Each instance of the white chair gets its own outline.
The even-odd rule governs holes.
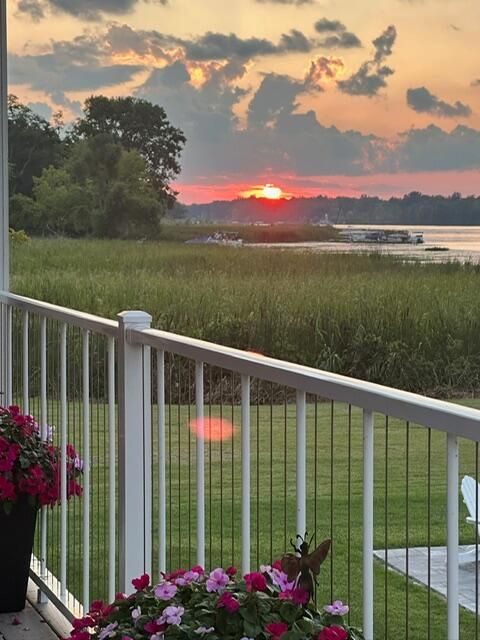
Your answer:
[[[465,476],[462,480],[461,489],[463,500],[468,510],[469,514],[466,519],[467,522],[476,526],[477,526],[479,538],[480,538],[480,522],[477,513],[477,500],[480,512],[480,484],[473,478],[469,476]],[[463,564],[476,561],[477,557],[476,544],[459,554],[459,564]],[[479,546],[478,556],[480,559],[480,544]]]

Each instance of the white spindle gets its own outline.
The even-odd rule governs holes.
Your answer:
[[[458,441],[456,436],[452,434],[447,434],[447,613],[448,639],[459,639],[459,579],[458,556],[459,533],[458,529],[459,515],[458,505],[459,497],[459,483],[458,479],[459,471],[458,448]]]
[[[109,463],[109,510],[108,514],[109,528],[109,537],[108,564],[109,568],[108,581],[109,602],[113,601],[115,595],[116,565],[116,449],[115,380],[115,339],[111,337],[108,341],[108,399]]]
[[[40,321],[40,410],[41,422],[40,426],[42,439],[47,441],[48,435],[47,381],[47,320],[43,316]],[[41,512],[40,557],[40,574],[43,579],[46,579],[47,528],[47,507],[42,507]],[[46,599],[43,596],[39,591],[39,601],[44,603]]]
[[[363,420],[363,540],[363,627],[365,640],[373,640],[373,600],[374,596],[373,563],[374,491],[374,417],[372,412],[364,411]]]
[[[165,355],[163,350],[157,350],[157,392],[158,414],[158,452],[159,494],[159,571],[166,571],[166,460],[165,437]]]
[[[60,520],[61,524],[60,529],[60,598],[65,604],[67,587],[66,583],[67,571],[67,456],[66,452],[67,438],[67,424],[68,420],[67,409],[67,325],[62,322],[60,330],[60,425],[61,469],[61,484],[60,491],[61,507]]]
[[[89,611],[90,599],[90,463],[90,377],[89,354],[89,330],[84,330],[82,334],[82,404],[83,426],[83,459],[84,463],[83,476],[83,533],[82,537],[83,545],[82,563],[83,569],[83,598],[82,603],[85,611]]]
[[[241,505],[242,515],[242,574],[250,572],[250,491],[251,489],[250,484],[251,480],[250,475],[250,377],[242,374],[241,381],[241,416],[242,426],[241,437],[242,487]]]
[[[197,362],[195,371],[197,435],[196,442],[196,463],[197,485],[197,564],[205,568],[205,476],[204,467],[205,445],[204,402],[204,383],[203,362]]]
[[[23,400],[23,405],[22,409],[25,414],[29,414],[29,314],[26,310],[23,315],[22,349],[22,370],[23,378],[22,382]]]
[[[146,527],[146,523],[151,516],[151,502],[146,502],[146,495],[151,496],[151,488],[144,485],[152,477],[144,471],[151,468],[151,451],[145,449],[145,422],[143,418],[145,410],[144,373],[143,347],[131,340],[130,332],[136,329],[146,329],[150,327],[152,317],[143,311],[127,311],[119,314],[118,369],[118,399],[119,421],[118,463],[119,503],[119,521],[120,547],[119,551],[120,565],[120,589],[125,592],[131,591],[131,580],[144,573],[150,564],[151,558],[146,553],[150,547],[151,528]]]
[[[296,534],[304,536],[306,532],[306,393],[297,389],[296,398]]]
[[[12,405],[13,400],[12,396],[13,392],[13,378],[12,355],[12,324],[13,322],[12,307],[8,305],[6,313],[6,378],[5,382],[6,398],[6,402],[7,406]]]

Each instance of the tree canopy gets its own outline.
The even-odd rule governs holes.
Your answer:
[[[52,165],[56,166],[62,161],[63,147],[59,132],[59,125],[53,126],[46,120],[35,113],[28,107],[20,103],[16,96],[10,95],[8,101],[8,124],[9,146],[8,158],[9,166],[9,184],[10,194],[23,194],[29,197],[32,193],[34,178],[40,176],[43,170]]]
[[[163,108],[145,100],[131,97],[108,98],[104,96],[93,96],[86,100],[84,108],[84,116],[77,121],[73,128],[72,135],[74,140],[89,138],[102,134],[108,134],[125,149],[139,151],[146,163],[150,183],[159,194],[167,199],[169,207],[173,205],[175,193],[169,184],[180,172],[180,155],[186,141],[183,132],[170,124]]]
[[[9,150],[11,184],[11,223],[13,227],[35,234],[64,234],[74,236],[86,235],[127,238],[157,237],[160,230],[160,222],[167,209],[175,204],[175,193],[169,184],[180,171],[180,152],[186,142],[183,133],[170,124],[163,109],[144,100],[129,98],[108,99],[101,96],[89,98],[85,106],[85,116],[76,122],[69,134],[60,137],[61,127],[57,119],[54,127],[12,96],[9,105]]]

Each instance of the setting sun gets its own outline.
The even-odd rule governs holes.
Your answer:
[[[266,184],[263,188],[262,193],[262,197],[269,199],[280,199],[283,195],[282,189],[273,185],[274,184]]]

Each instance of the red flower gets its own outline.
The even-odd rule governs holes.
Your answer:
[[[191,570],[193,572],[199,573],[201,575],[205,574],[204,573],[204,569],[203,567],[199,565],[196,565],[192,567]],[[228,569],[227,572],[228,574]]]
[[[90,640],[91,636],[89,632],[83,631],[73,631],[71,635],[69,640]]]
[[[307,604],[310,598],[310,594],[306,590],[299,588],[295,588],[293,589],[288,589],[284,591],[279,593],[279,599],[291,600],[298,605],[303,605]]]
[[[184,575],[187,571],[184,569],[179,569],[170,573],[162,573],[163,576],[165,581],[173,581],[177,578]],[[203,568],[202,571],[203,573]]]
[[[231,577],[235,576],[237,572],[237,568],[233,566],[231,566],[226,569],[226,574]]]
[[[246,588],[248,592],[259,591],[265,591],[267,587],[267,582],[263,574],[256,572],[245,574],[244,578],[246,583]]]
[[[320,633],[317,640],[348,640],[349,634],[343,627],[335,626],[336,625],[329,627],[325,627]]]
[[[220,597],[217,603],[217,608],[221,608],[224,607],[229,613],[233,613],[239,610],[240,604],[230,593],[224,592]]]
[[[277,570],[282,571],[282,569],[281,560],[277,560],[272,564],[272,568]]]
[[[132,580],[132,584],[134,588],[138,591],[141,591],[150,585],[150,577],[148,574],[144,574],[140,577]]]
[[[167,625],[165,624],[159,624],[158,621],[149,621],[151,622],[147,622],[144,626],[144,631],[148,632],[149,633],[154,634],[158,632],[162,632],[166,629]]]
[[[265,632],[272,636],[272,640],[279,640],[288,630],[288,625],[285,623],[269,623],[265,628]]]
[[[15,485],[9,480],[3,476],[0,475],[0,500],[14,500],[16,497]]]
[[[74,619],[72,622],[72,625],[75,631],[80,631],[88,627],[92,627],[96,624],[95,623],[94,619],[90,616],[84,616],[86,617]]]

